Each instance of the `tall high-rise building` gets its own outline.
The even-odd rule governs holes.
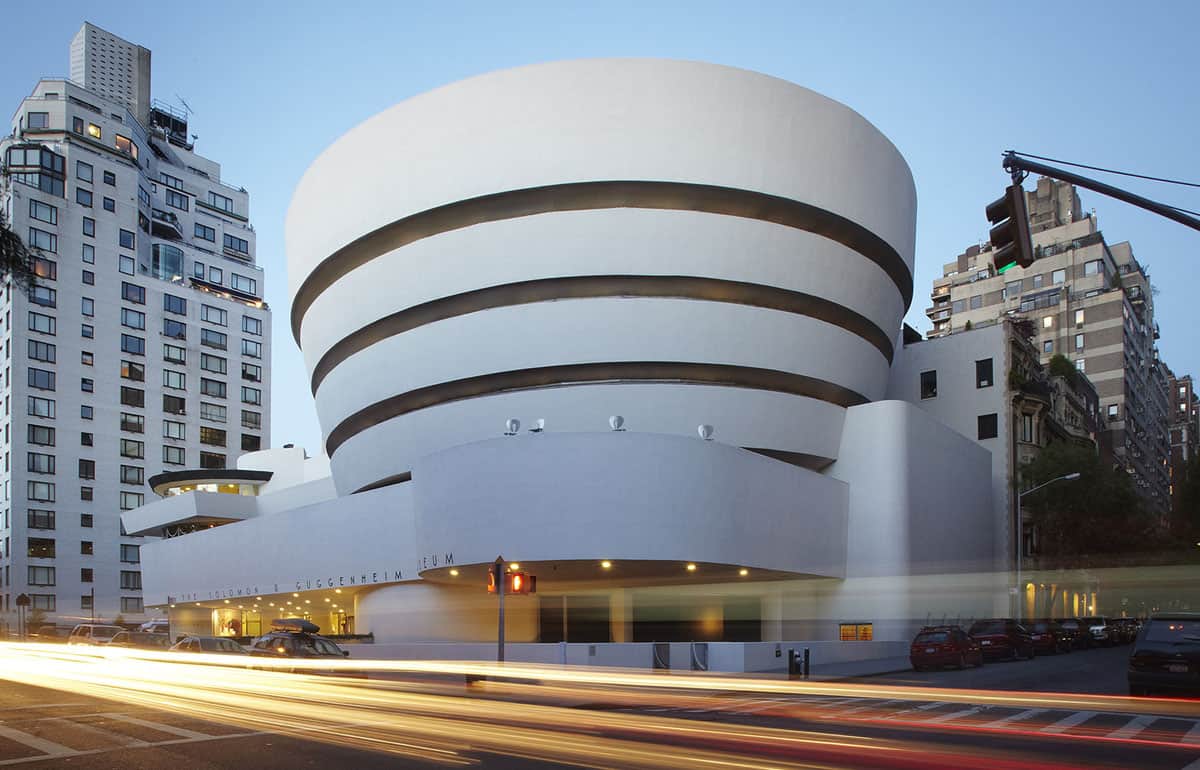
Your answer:
[[[72,79],[42,79],[16,109],[10,135],[0,140],[0,203],[10,226],[35,251],[38,282],[28,295],[15,287],[4,286],[0,338],[3,349],[3,500],[0,505],[0,618],[13,625],[19,594],[28,595],[34,616],[64,625],[84,620],[143,619],[139,546],[145,539],[124,534],[119,515],[145,501],[148,477],[177,468],[210,468],[214,486],[239,454],[269,445],[270,312],[263,300],[264,272],[256,264],[247,190],[224,182],[219,164],[198,154],[187,139],[187,116],[149,100],[149,52],[86,23],[71,44]]]
[[[1036,329],[1035,343],[1044,365],[1057,355],[1065,357],[1094,384],[1099,395],[1104,425],[1100,437],[1101,451],[1129,472],[1146,505],[1165,523],[1170,505],[1167,370],[1157,355],[1158,326],[1154,319],[1153,292],[1148,271],[1135,257],[1129,242],[1107,244],[1094,214],[1084,212],[1075,186],[1043,177],[1026,197],[1037,260],[1028,268],[1015,267],[1000,275],[993,269],[991,245],[973,246],[944,267],[942,277],[934,280],[931,306],[925,311],[933,323],[932,338],[1017,317],[1031,319]]]
[[[1192,375],[1177,376],[1170,372],[1169,387],[1171,403],[1170,433],[1171,453],[1169,472],[1172,509],[1177,524],[1181,524],[1179,516],[1182,511],[1182,494],[1188,466],[1193,462],[1200,448],[1200,399],[1195,390],[1195,384]]]

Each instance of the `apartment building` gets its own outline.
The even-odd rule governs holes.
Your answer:
[[[148,477],[178,467],[232,468],[237,455],[269,445],[270,312],[263,300],[264,276],[257,264],[247,191],[223,180],[220,164],[198,154],[188,138],[187,116],[150,100],[149,52],[86,23],[71,45],[71,79],[41,79],[14,112],[9,135],[0,140],[0,203],[10,226],[35,251],[38,282],[28,295],[15,287],[4,286],[0,336],[3,353],[3,500],[0,512],[0,619],[14,628],[18,595],[28,595],[34,615],[64,626],[83,620],[144,619],[139,548],[146,538],[126,536],[119,515],[144,503]]]
[[[1170,432],[1171,452],[1169,468],[1172,513],[1176,518],[1181,511],[1183,483],[1188,465],[1193,462],[1200,448],[1200,399],[1195,390],[1194,380],[1191,375],[1176,376],[1169,372],[1169,390],[1171,401],[1171,423]]]
[[[1029,268],[1014,267],[1000,276],[992,266],[991,245],[971,246],[953,262],[944,265],[942,277],[934,281],[931,306],[925,311],[933,323],[930,339],[993,324],[1004,318],[1025,318],[1035,325],[1034,343],[1043,364],[1061,353],[1096,386],[1104,421],[1100,442],[1103,453],[1128,471],[1147,506],[1165,521],[1169,509],[1167,369],[1158,356],[1159,329],[1154,319],[1153,292],[1148,269],[1137,260],[1129,243],[1107,244],[1094,213],[1085,213],[1073,185],[1042,177],[1027,195],[1036,260]]]

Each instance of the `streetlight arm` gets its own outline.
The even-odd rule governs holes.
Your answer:
[[[1056,482],[1066,480],[1077,480],[1080,476],[1079,472],[1075,472],[1052,479],[1023,492],[1019,493],[1018,500],[1022,499],[1024,496],[1029,494]]]

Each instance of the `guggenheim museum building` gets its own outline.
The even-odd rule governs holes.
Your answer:
[[[302,349],[325,441],[322,452],[289,447],[243,455],[235,469],[164,473],[150,480],[161,499],[123,515],[127,532],[155,536],[141,548],[146,604],[169,610],[173,630],[252,635],[280,616],[308,616],[329,633],[372,634],[377,645],[485,642],[496,638],[496,597],[487,593],[488,569],[498,558],[536,579],[536,593],[507,598],[507,640],[513,643],[766,642],[793,640],[905,640],[928,617],[988,615],[993,600],[971,582],[1005,565],[1004,523],[996,524],[991,452],[908,401],[887,398],[903,351],[902,319],[912,299],[916,197],[911,171],[894,145],[866,119],[838,102],[772,76],[706,63],[643,59],[597,59],[526,66],[475,77],[405,100],[348,131],[310,166],[294,194],[286,225],[293,335]]]

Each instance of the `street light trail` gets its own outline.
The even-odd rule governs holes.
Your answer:
[[[956,768],[968,761],[958,748],[933,748],[928,741],[736,724],[564,707],[562,703],[585,696],[600,702],[639,705],[664,703],[704,708],[721,701],[717,695],[755,685],[783,694],[890,693],[903,690],[915,700],[917,689],[766,681],[743,677],[656,677],[629,671],[560,669],[554,667],[373,661],[308,661],[131,651],[120,649],[0,644],[0,678],[350,747],[373,750],[453,767],[474,764],[480,752],[601,768],[745,768],[749,770],[849,767]],[[540,686],[503,681],[484,683],[475,690],[482,696],[514,698],[464,697],[464,685],[445,682],[403,683],[247,669],[247,663],[256,667],[331,670],[460,675],[461,670],[553,682]],[[1065,766],[1012,751],[971,749],[970,762],[986,757],[987,766],[1001,770],[1055,770]],[[811,703],[780,707],[806,717]],[[615,681],[614,686],[602,687],[599,680]]]

